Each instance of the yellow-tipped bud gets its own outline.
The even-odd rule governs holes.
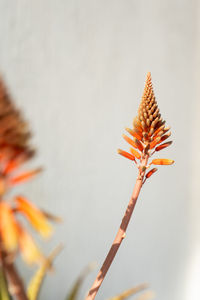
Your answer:
[[[118,154],[119,154],[125,157],[126,158],[127,158],[133,161],[134,159],[135,161],[135,157],[131,154],[127,152],[120,149],[118,149]]]
[[[142,158],[140,157],[142,156],[138,153],[140,152],[136,152],[138,151],[133,148],[130,148],[130,152],[138,159]]]

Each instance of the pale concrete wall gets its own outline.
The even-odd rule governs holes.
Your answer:
[[[142,1],[128,0],[67,0],[37,0],[33,1],[21,0],[0,0],[0,69],[19,105],[24,111],[25,117],[29,119],[35,135],[33,140],[39,151],[35,164],[43,164],[46,170],[41,177],[21,188],[36,203],[63,217],[65,222],[57,227],[54,239],[46,247],[46,252],[61,241],[67,246],[56,262],[56,274],[48,277],[41,295],[41,300],[62,299],[81,269],[89,262],[94,260],[101,264],[113,238],[132,190],[137,171],[130,163],[116,154],[116,149],[120,147],[128,149],[121,136],[124,127],[130,125],[136,113],[142,92],[147,71],[151,71],[156,95],[163,116],[172,127],[174,145],[159,155],[174,159],[177,163],[171,167],[160,167],[158,173],[145,185],[138,203],[125,240],[101,289],[97,299],[105,299],[137,283],[148,281],[157,294],[157,299],[168,300],[194,300],[199,299],[198,291],[191,297],[194,272],[188,277],[193,251],[199,237],[197,233],[199,215],[198,186],[199,175],[193,157],[199,156],[196,144],[192,146],[192,140],[199,141],[199,116],[197,107],[199,92],[197,92],[199,59],[197,50],[199,46],[198,9],[198,0],[168,0],[164,1],[156,0]],[[96,275],[95,271],[88,279],[83,288],[82,297]],[[30,276],[31,271],[24,268],[24,277]],[[191,187],[194,181],[196,182],[195,194]]]

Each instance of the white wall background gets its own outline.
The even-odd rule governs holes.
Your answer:
[[[137,172],[130,162],[115,154],[118,147],[128,149],[121,136],[124,127],[131,125],[133,118],[137,113],[147,71],[151,71],[156,95],[163,116],[172,127],[174,145],[162,152],[160,156],[175,159],[176,164],[170,167],[160,167],[158,172],[144,187],[138,203],[125,240],[96,299],[105,299],[125,289],[142,282],[148,282],[156,294],[156,299],[169,300],[196,300],[200,298],[198,283],[200,265],[199,250],[199,164],[199,93],[198,86],[199,64],[199,0],[151,0],[147,1],[125,0],[37,0],[33,1],[21,0],[0,0],[0,69],[19,107],[23,109],[24,114],[31,124],[34,134],[33,142],[39,149],[34,165],[41,164],[47,169],[44,174],[34,181],[19,189],[37,204],[65,218],[64,224],[57,226],[54,238],[44,247],[47,252],[60,242],[65,243],[65,249],[56,261],[56,273],[46,280],[41,296],[42,300],[63,299],[81,269],[90,261],[96,261],[100,266],[113,239],[132,191]],[[96,275],[97,270],[91,274],[83,287],[82,299]],[[27,280],[34,269],[23,268],[23,275]]]

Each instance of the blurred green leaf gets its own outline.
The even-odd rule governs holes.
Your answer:
[[[75,282],[74,285],[73,285],[71,290],[66,298],[66,300],[77,300],[78,294],[80,290],[82,284],[87,275],[94,269],[94,263],[92,263],[88,265],[81,273],[78,278]]]
[[[4,275],[3,269],[1,267],[0,269],[0,300],[9,300],[11,299],[9,295],[7,283],[6,279]]]
[[[56,256],[59,254],[63,247],[60,245],[54,249],[50,255],[46,258],[44,262],[41,266],[36,272],[32,278],[29,284],[27,289],[27,293],[29,300],[37,300],[39,296],[40,291],[42,286],[42,284],[47,273],[51,268],[52,270],[52,264]]]
[[[148,286],[147,284],[141,284],[137,286],[127,290],[116,296],[108,299],[109,300],[122,300],[126,299],[131,296],[134,295],[139,292],[149,287]]]

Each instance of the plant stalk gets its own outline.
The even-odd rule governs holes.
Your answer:
[[[1,253],[1,257],[3,268],[7,277],[7,278],[9,285],[9,290],[10,294],[15,298],[13,299],[22,300],[28,300],[28,298],[26,294],[22,279],[20,277],[17,270],[16,269],[13,261],[9,259],[5,252],[3,250]]]
[[[126,231],[129,223],[139,195],[141,188],[143,184],[143,181],[149,156],[145,154],[141,161],[141,164],[139,168],[139,174],[136,181],[133,191],[133,192],[126,210],[120,226],[115,238],[110,249],[100,270],[85,300],[91,300],[95,299],[97,293],[109,269],[118,250],[122,242],[126,235]]]

